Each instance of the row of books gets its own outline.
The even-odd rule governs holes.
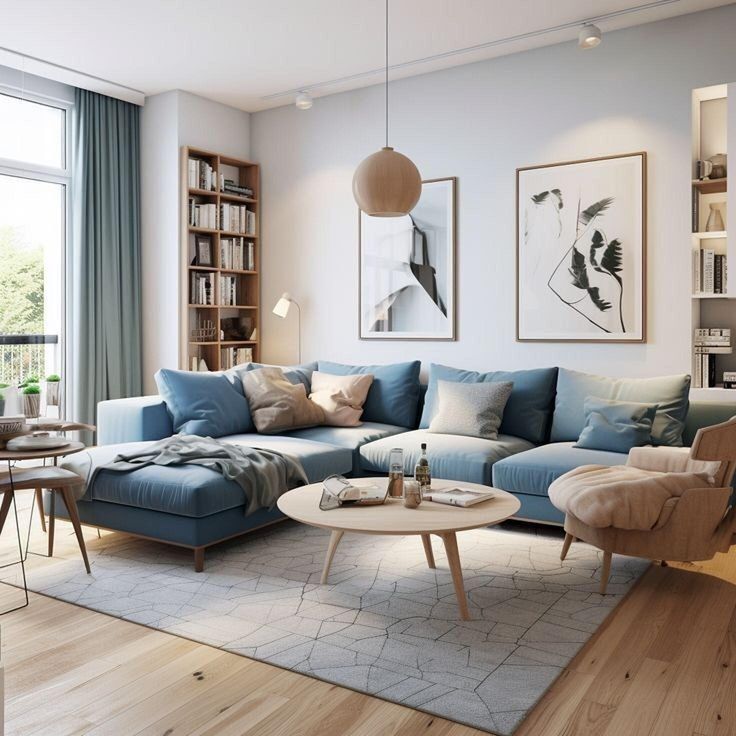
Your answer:
[[[212,273],[204,273],[191,271],[190,296],[190,304],[205,305],[214,305],[214,282]]]
[[[237,306],[238,304],[237,276],[231,276],[221,275],[219,282],[219,304],[226,306]]]
[[[221,184],[221,191],[228,193],[249,198],[253,198],[254,192],[252,188],[240,185],[230,179],[224,179],[223,176]]]
[[[255,243],[252,241],[246,241],[241,237],[239,238],[221,238],[220,243],[220,268],[227,269],[244,270],[255,271]]]
[[[188,221],[190,226],[211,229],[217,229],[218,225],[217,208],[216,204],[212,203],[198,203],[194,197],[190,197],[188,204]]]
[[[189,188],[200,189],[210,191],[216,191],[217,183],[217,177],[213,167],[205,160],[193,158],[188,158],[188,184]]]
[[[693,388],[706,388],[716,386],[716,355],[721,354],[731,354],[732,352],[730,328],[697,328],[694,333],[694,365]]]
[[[220,369],[225,370],[244,363],[252,362],[253,358],[252,348],[248,347],[233,347],[231,348],[221,348],[221,354]]]
[[[255,213],[247,209],[246,205],[238,205],[227,203],[221,203],[220,217],[221,229],[231,232],[246,233],[255,233],[256,229],[256,218]]]
[[[723,294],[727,292],[727,256],[717,253],[712,249],[698,248],[693,251],[693,293],[698,294]]]

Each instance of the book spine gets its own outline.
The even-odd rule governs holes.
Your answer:
[[[692,232],[695,233],[699,231],[699,193],[696,187],[692,186],[692,219],[691,224]]]
[[[712,249],[703,249],[703,293],[714,293],[714,258],[715,254]]]
[[[714,257],[714,293],[720,294],[724,292],[722,292],[722,270],[723,256],[717,253]]]

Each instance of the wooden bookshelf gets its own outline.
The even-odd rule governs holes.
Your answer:
[[[260,361],[261,328],[260,319],[260,173],[258,164],[205,150],[184,146],[181,151],[181,294],[180,367],[190,371],[204,359],[209,370],[221,370],[227,367],[223,354],[226,350],[251,349],[253,361]],[[244,232],[232,230],[233,222],[222,222],[223,204],[231,209],[244,207],[252,213],[250,227],[234,214],[235,225],[242,224]],[[202,186],[199,164],[196,172],[197,186],[191,186],[189,159],[206,164],[212,171],[206,185],[211,183],[212,189]],[[229,241],[242,248],[242,268],[236,268],[234,263],[225,263],[221,250]],[[232,180],[236,185],[252,189],[253,196],[223,191],[222,179]],[[224,294],[223,279],[231,280],[235,288],[235,304],[228,303],[230,294]],[[210,258],[200,263],[198,256],[203,249],[198,249],[197,242],[209,243]],[[252,244],[252,259],[248,259],[249,244]],[[201,220],[197,225],[193,221],[197,216]],[[208,297],[211,303],[199,303]]]

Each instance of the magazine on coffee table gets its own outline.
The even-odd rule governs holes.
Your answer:
[[[454,487],[449,489],[431,490],[423,495],[425,499],[433,502],[464,507],[468,507],[487,500],[494,498],[496,494],[490,489],[487,493],[460,487]]]

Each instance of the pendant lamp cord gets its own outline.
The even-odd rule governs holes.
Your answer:
[[[385,117],[386,139],[385,146],[389,147],[389,0],[385,0]]]

